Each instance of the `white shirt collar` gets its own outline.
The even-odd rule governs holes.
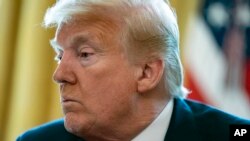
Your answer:
[[[173,106],[173,99],[171,99],[168,103],[163,110],[153,122],[139,134],[131,141],[164,141],[164,138],[166,134],[170,121],[170,119],[172,114]]]

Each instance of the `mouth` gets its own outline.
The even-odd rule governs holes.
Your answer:
[[[76,113],[74,112],[79,111],[80,108],[81,110],[82,104],[80,102],[74,99],[62,97],[61,100],[61,105],[64,113],[68,113],[71,112]]]
[[[73,99],[74,98],[65,97],[61,97],[61,104],[63,112],[66,116],[67,113],[78,113],[76,112],[81,111],[83,105],[77,100]]]
[[[71,98],[61,97],[61,102],[62,104],[66,103],[70,103],[73,102],[80,103],[76,100]]]

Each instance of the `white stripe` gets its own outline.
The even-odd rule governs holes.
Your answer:
[[[186,42],[184,48],[184,62],[185,66],[189,69],[195,78],[194,78],[204,94],[204,97],[218,108],[230,113],[246,118],[250,118],[250,103],[245,93],[242,89],[238,88],[230,89],[224,87],[225,74],[226,70],[226,63],[219,49],[215,43],[215,40],[213,39],[209,30],[202,19],[197,17],[193,17],[190,21],[187,30]]]

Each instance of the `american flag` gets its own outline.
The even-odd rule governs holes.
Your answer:
[[[189,98],[195,99],[212,105],[227,112],[241,116],[246,118],[250,118],[250,0],[204,0],[201,5],[200,12],[196,14],[196,16],[191,19],[188,27],[188,31],[186,43],[184,49],[184,58],[187,81],[187,86],[192,93],[189,96]]]

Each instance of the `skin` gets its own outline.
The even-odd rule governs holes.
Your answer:
[[[121,45],[118,41],[118,28],[109,24],[111,29],[107,28],[100,23],[91,21],[86,21],[85,20],[65,24],[58,28],[56,34],[55,39],[53,44],[58,54],[58,66],[54,74],[53,78],[60,86],[61,103],[65,117],[65,126],[68,131],[89,141],[125,141],[130,140],[148,126],[161,111],[167,103],[168,98],[164,90],[161,78],[163,70],[162,61],[155,61],[158,63],[135,65],[130,62]],[[156,76],[152,81],[149,81],[151,76]],[[154,71],[149,67],[155,67]],[[156,75],[152,73],[156,70]]]

